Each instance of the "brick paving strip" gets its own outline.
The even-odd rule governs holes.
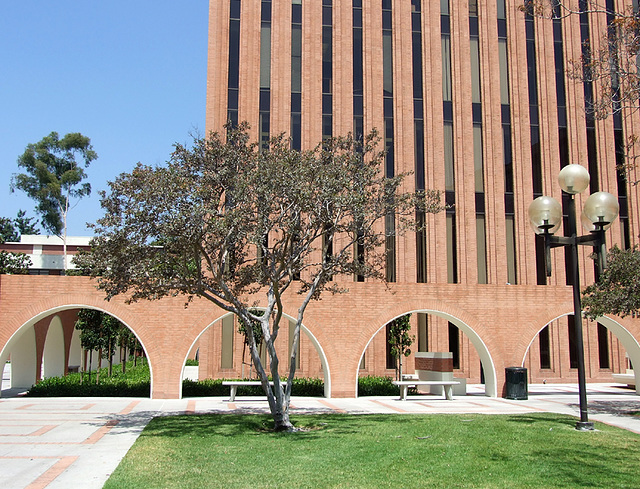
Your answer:
[[[25,488],[26,489],[44,489],[54,480],[76,461],[80,457],[76,456],[66,456],[60,458],[56,463]],[[33,458],[54,458],[52,457],[30,457]],[[8,459],[12,457],[4,457]]]

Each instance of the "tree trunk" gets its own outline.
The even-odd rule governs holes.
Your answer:
[[[91,378],[92,360],[92,356],[93,350],[89,350],[89,368],[88,373],[89,377],[88,381],[89,383],[91,382]]]
[[[108,350],[109,357],[108,366],[108,377],[110,378],[112,377],[113,367],[113,357],[112,338],[109,339]]]
[[[98,365],[96,377],[96,385],[100,384],[99,383],[100,373],[102,362],[102,349],[101,347],[98,351]]]
[[[125,374],[126,372],[127,352],[127,347],[125,343],[122,347],[121,353],[122,373]]]
[[[87,352],[84,348],[81,351],[81,365],[79,371],[80,369],[80,386],[81,384],[82,386],[83,382],[84,373],[86,369],[86,362]]]

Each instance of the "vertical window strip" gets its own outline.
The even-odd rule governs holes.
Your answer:
[[[610,369],[611,367],[610,363],[609,340],[609,334],[608,330],[605,326],[600,323],[596,323],[597,325],[597,330],[599,365],[599,369]]]
[[[628,249],[631,245],[628,204],[627,181],[624,168],[627,149],[626,148],[621,112],[615,109],[619,109],[619,102],[614,109],[613,121],[614,129],[614,144],[616,157],[617,175],[617,187],[619,207],[619,216],[622,233],[622,244],[623,249]],[[607,16],[607,25],[611,29],[615,21],[615,5],[613,0],[606,0]],[[633,9],[637,16],[638,8],[638,3],[634,0]],[[611,69],[615,70],[619,67],[615,66]]]
[[[300,150],[302,137],[301,124],[302,117],[301,110],[302,75],[302,0],[292,0],[291,48],[291,124],[290,131],[292,148],[296,150]]]
[[[352,0],[352,37],[353,49],[352,53],[353,67],[353,131],[355,139],[362,139],[364,135],[364,116],[363,85],[363,23],[362,0]],[[364,246],[360,241],[356,241],[354,253],[359,263],[364,262]],[[355,280],[359,282],[364,282],[364,276],[360,275],[356,275]]]
[[[447,283],[458,283],[457,241],[456,222],[455,197],[454,144],[453,109],[452,104],[452,78],[449,0],[441,0],[440,4],[441,8],[441,47],[442,69],[443,127],[443,138],[445,183],[446,223],[447,261]]]
[[[362,138],[364,133],[363,116],[364,116],[363,87],[363,25],[362,0],[352,0],[352,20],[353,28],[352,32],[353,40],[353,51],[352,55],[353,61],[353,106],[354,128],[354,134],[356,138]]]
[[[540,331],[539,336],[540,363],[540,369],[551,369],[551,350],[550,337],[549,324]]]
[[[412,53],[414,120],[414,165],[415,187],[416,191],[425,191],[425,162],[424,153],[425,149],[424,130],[424,118],[422,46],[422,29],[421,0],[411,0],[412,10],[411,14],[412,26]],[[421,283],[427,282],[427,253],[425,225],[426,221],[424,211],[416,211],[416,220],[418,227],[416,234],[416,282]]]
[[[535,33],[535,22],[533,14],[534,4],[532,0],[524,0],[525,12],[525,32],[526,52],[528,71],[528,84],[529,106],[532,175],[533,187],[533,199],[542,195],[542,169],[539,120],[538,93]],[[536,251],[536,280],[538,285],[545,285],[547,281],[545,265],[545,250],[542,238],[536,235],[535,247]]]
[[[333,44],[332,40],[333,32],[332,22],[333,18],[332,0],[322,0],[322,138],[326,139],[331,137],[333,132],[332,106],[333,100],[332,93],[333,73]]]
[[[498,55],[499,59],[500,79],[501,120],[503,136],[503,150],[505,217],[505,227],[507,262],[507,284],[517,284],[517,271],[515,226],[514,181],[512,149],[512,136],[510,110],[509,78],[508,71],[509,66],[508,62],[509,56],[508,52],[507,35],[506,0],[497,0]]]
[[[227,112],[227,120],[236,126],[238,124],[239,74],[240,31],[240,8],[241,4],[240,0],[231,0],[230,5],[229,36],[228,85]]]
[[[486,229],[484,175],[482,111],[482,92],[480,70],[480,49],[478,7],[477,0],[469,0],[470,59],[473,130],[473,147],[474,181],[476,206],[476,237],[477,259],[477,271],[478,283],[485,285],[488,281],[488,275],[486,249]]]
[[[599,190],[599,177],[596,138],[595,119],[593,114],[590,109],[593,105],[594,101],[594,90],[593,83],[586,80],[583,84],[584,102],[587,109],[586,114],[587,158],[590,177],[590,190],[594,192]],[[579,0],[578,4],[579,8],[580,30],[582,46],[582,59],[587,60],[591,59],[590,35],[589,16],[588,12],[589,6],[587,0]],[[584,75],[589,75],[586,71]],[[587,80],[590,77],[586,76]]]
[[[233,364],[234,342],[235,330],[234,326],[235,316],[233,315],[228,315],[222,319],[221,324],[221,369],[233,369]]]
[[[553,37],[556,90],[556,98],[558,126],[559,158],[561,168],[569,164],[569,150],[566,106],[564,53],[561,15],[562,17],[561,7],[558,0],[554,0],[552,15]],[[564,249],[565,259],[566,281],[567,285],[571,285],[573,274],[570,269],[571,260],[568,259],[569,249]],[[568,216],[566,210],[568,203],[567,197],[563,195],[562,203],[563,209],[563,216],[565,216],[565,226],[568,225]]]
[[[383,66],[383,105],[385,156],[385,177],[390,178],[395,177],[394,150],[393,81],[393,59],[392,24],[393,20],[391,0],[382,0],[382,44]],[[395,217],[392,213],[385,218],[385,228],[386,280],[390,282],[396,282],[396,246]]]
[[[259,106],[259,123],[260,141],[263,148],[267,147],[270,134],[270,90],[271,58],[271,23],[272,7],[271,0],[262,0],[261,7],[261,23],[260,46],[260,83]]]

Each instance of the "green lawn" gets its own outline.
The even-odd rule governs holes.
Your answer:
[[[639,486],[640,435],[597,423],[595,432],[577,432],[574,417],[543,413],[527,415],[322,415],[293,417],[294,424],[310,430],[293,433],[275,433],[268,430],[272,423],[270,417],[261,415],[191,415],[155,418],[147,427],[104,487],[108,489],[121,488],[380,488],[557,488],[597,487],[618,488]]]

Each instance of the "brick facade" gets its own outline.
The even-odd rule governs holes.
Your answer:
[[[333,397],[354,397],[363,353],[371,348],[371,341],[387,322],[406,313],[420,311],[442,317],[453,322],[464,332],[483,363],[487,395],[502,395],[504,387],[504,368],[521,365],[526,359],[530,344],[544,325],[572,311],[571,291],[569,287],[499,286],[467,286],[460,284],[394,284],[389,287],[374,283],[352,283],[348,293],[324,298],[310,305],[304,322],[307,345],[313,340],[317,347],[307,346],[301,353],[302,375],[315,368],[314,361],[322,362],[327,394]],[[186,359],[204,331],[213,335],[213,346],[209,345],[210,365],[220,362],[215,339],[220,332],[216,325],[227,314],[205,300],[196,300],[187,307],[183,298],[170,298],[127,305],[122,297],[107,302],[89,278],[82,277],[1,275],[0,280],[0,361],[4,361],[11,352],[13,342],[22,334],[46,318],[80,307],[97,308],[115,316],[133,330],[143,345],[150,363],[152,375],[152,397],[157,398],[176,398],[180,396],[182,371]],[[634,338],[640,337],[640,321],[626,318],[608,324],[625,345],[631,359],[640,362],[640,348]],[[285,315],[295,316],[299,296],[292,293],[285,297]],[[590,381],[601,379],[599,371],[588,368],[587,377]],[[223,372],[238,375],[240,356],[235,354],[234,372]],[[411,363],[407,371],[414,371]]]

